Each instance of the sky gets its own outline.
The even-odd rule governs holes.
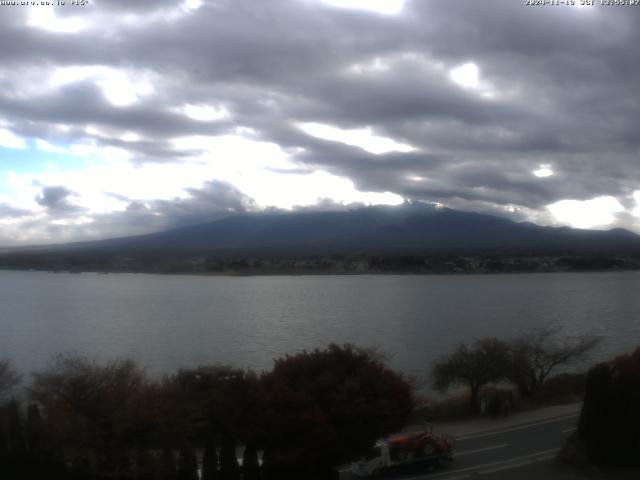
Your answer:
[[[618,6],[547,5],[527,6],[524,0],[90,0],[86,2],[5,2],[0,7],[0,196],[0,246],[50,243],[133,235],[215,220],[231,214],[266,210],[339,209],[417,201],[505,216],[514,220],[586,228],[625,227],[640,233],[640,5]]]

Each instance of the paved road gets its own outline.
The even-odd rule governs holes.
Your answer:
[[[575,428],[579,414],[569,414],[561,417],[542,420],[510,427],[494,431],[475,434],[459,437],[453,463],[444,466],[441,470],[427,474],[410,477],[415,480],[429,479],[434,480],[460,480],[480,475],[489,478],[494,474],[538,462],[548,461],[554,459],[566,438]]]
[[[457,437],[457,446],[453,462],[444,464],[439,470],[429,473],[399,477],[405,480],[456,480],[485,478],[491,480],[502,478],[516,478],[524,480],[530,475],[516,475],[514,470],[544,462],[550,462],[556,455],[567,437],[575,428],[578,417],[577,412],[564,415],[506,427],[496,430]],[[514,477],[505,477],[500,473],[513,470]]]

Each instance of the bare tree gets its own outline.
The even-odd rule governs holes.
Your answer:
[[[41,406],[45,420],[67,455],[74,457],[76,465],[81,465],[85,459],[90,459],[91,470],[95,468],[103,473],[126,472],[132,461],[131,454],[138,445],[145,445],[149,432],[149,403],[145,394],[149,382],[145,372],[134,361],[122,360],[101,363],[78,355],[62,355],[55,358],[48,368],[35,374],[30,390],[31,398]]]
[[[517,338],[511,342],[511,354],[509,378],[518,388],[519,392],[525,396],[532,397],[537,393],[551,373],[557,368],[570,365],[580,361],[600,344],[601,338],[593,335],[578,337],[560,336],[561,329],[556,327],[545,327],[533,331]]]
[[[16,386],[20,383],[22,376],[15,372],[12,366],[10,361],[5,359],[6,360],[0,360],[0,399],[12,390]]]
[[[487,383],[498,381],[506,378],[508,372],[509,348],[508,344],[496,338],[487,338],[477,340],[469,346],[461,343],[453,353],[442,357],[433,364],[432,373],[435,388],[440,391],[445,391],[452,385],[465,385],[469,387],[470,393],[470,405],[472,410],[478,410],[478,397],[480,388]]]
[[[63,354],[55,357],[46,370],[34,374],[34,379],[30,389],[31,397],[42,405],[49,415],[58,414],[68,418],[74,417],[78,421],[97,427],[115,427],[108,422],[124,420],[124,417],[137,409],[145,409],[142,405],[142,394],[148,383],[146,373],[132,360],[119,360],[101,364],[92,359],[72,354]],[[110,433],[120,433],[118,428],[113,428]]]

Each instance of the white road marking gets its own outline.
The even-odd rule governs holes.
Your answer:
[[[541,425],[558,422],[579,416],[579,413],[573,414],[546,420],[534,423],[524,424],[509,428],[481,433],[468,435],[457,437],[457,440],[465,440],[479,438],[514,431],[525,429]]]
[[[557,451],[556,453],[537,457],[533,460],[536,462],[541,462],[551,460],[557,457]]]
[[[555,448],[537,452],[504,460],[458,469],[436,473],[430,473],[425,475],[405,478],[402,480],[426,480],[459,473],[475,471],[492,467],[496,467],[509,464],[517,464],[526,459],[528,464],[531,460],[535,460],[535,457],[546,458],[551,454],[550,458],[561,449],[559,448]],[[448,477],[444,480],[450,480],[451,477]]]
[[[507,447],[509,445],[507,444],[502,444],[498,445],[470,450],[468,450],[459,452],[455,452],[455,457],[456,457],[482,452],[495,449]]]
[[[576,427],[571,427],[573,428],[570,428],[562,430],[562,433],[566,433],[571,432],[576,430]]]

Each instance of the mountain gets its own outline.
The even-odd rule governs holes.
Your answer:
[[[127,255],[144,254],[255,256],[281,255],[302,256],[426,253],[439,251],[473,254],[494,253],[521,255],[543,254],[560,255],[581,253],[626,254],[640,252],[640,236],[623,229],[601,231],[539,226],[528,222],[519,223],[497,216],[439,208],[419,203],[407,203],[397,207],[377,206],[345,211],[319,212],[269,212],[238,214],[213,222],[146,235],[38,248],[39,252],[92,253]]]

